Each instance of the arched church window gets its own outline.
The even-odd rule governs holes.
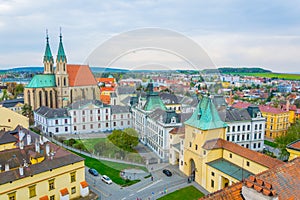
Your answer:
[[[64,86],[66,86],[66,78],[64,78]]]
[[[42,106],[42,91],[39,91],[39,105]]]
[[[50,93],[50,107],[53,108],[53,94],[51,90]]]
[[[29,90],[27,95],[28,95],[27,99],[28,97],[28,104],[31,105],[31,104],[30,92]]]

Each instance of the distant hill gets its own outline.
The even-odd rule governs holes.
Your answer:
[[[245,68],[247,67],[241,68],[229,68],[225,67],[227,68],[218,68],[219,72],[222,73],[226,74],[245,73],[271,73],[272,71],[261,68]]]
[[[39,67],[40,66],[36,67],[17,67],[9,69],[5,69],[1,70],[0,68],[0,72],[4,73],[9,72],[17,72],[15,73],[19,72],[17,73],[28,72],[32,72],[36,73],[43,72],[44,68],[43,67]]]

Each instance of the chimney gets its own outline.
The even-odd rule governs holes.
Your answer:
[[[31,143],[31,135],[29,134],[27,134],[27,145],[30,145]]]
[[[38,139],[36,139],[35,144],[35,151],[39,153],[40,153],[40,145],[38,141]]]
[[[24,171],[23,166],[20,166],[19,168],[19,172],[20,176],[24,176]]]
[[[25,135],[24,131],[23,130],[19,130],[19,141],[22,141]]]
[[[49,156],[50,156],[50,147],[49,143],[47,143],[45,149],[46,147],[46,155]]]
[[[43,146],[44,142],[43,136],[40,135],[39,140],[41,146],[42,144]]]
[[[19,147],[20,149],[24,149],[24,141],[23,140],[19,142]]]
[[[5,171],[9,171],[9,164],[7,164],[9,163],[5,164]]]

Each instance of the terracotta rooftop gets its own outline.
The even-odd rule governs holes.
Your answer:
[[[272,107],[273,106],[264,105],[260,105],[259,108],[261,112],[263,112],[277,114],[287,113],[289,111],[284,111],[278,108]]]
[[[248,102],[243,102],[239,101],[239,102],[233,104],[232,107],[241,109],[243,108],[247,108],[252,104]]]
[[[174,128],[168,133],[175,134],[185,134],[185,127],[183,126],[181,127]]]
[[[234,143],[221,139],[212,139],[214,140],[210,140],[206,141],[202,148],[207,149],[205,150],[218,149],[225,149],[236,154],[255,162],[269,168],[271,168],[283,163],[282,161],[276,159],[258,152],[254,151],[251,150]]]
[[[287,148],[296,150],[300,151],[300,139],[298,140],[297,140],[287,145]]]
[[[221,190],[219,190],[213,193],[209,194],[206,196],[199,199],[200,200],[243,200],[245,199],[241,196],[242,182],[239,182],[232,185]]]
[[[299,199],[300,185],[300,157],[299,157],[289,162],[276,166],[273,168],[265,171],[259,174],[250,177],[242,182],[237,183],[216,192],[210,194],[200,199],[203,200],[238,200],[245,199],[242,194],[243,186],[250,188],[264,196],[273,196],[278,197],[278,200],[294,200]]]
[[[80,183],[82,187],[83,188],[84,188],[88,187],[88,183],[85,181],[84,181],[80,182]]]
[[[60,190],[61,195],[64,196],[69,194],[68,189],[67,188],[63,188],[65,189]]]
[[[44,196],[39,198],[39,200],[49,200],[48,196],[46,195]]]
[[[84,86],[93,85],[97,85],[97,82],[94,77],[88,65],[78,65],[68,64],[67,67],[67,72],[69,76],[69,84],[71,87],[78,86]]]

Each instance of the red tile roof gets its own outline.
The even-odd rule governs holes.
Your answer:
[[[236,154],[255,162],[269,168],[271,168],[283,163],[283,162],[279,160],[263,154],[246,148],[234,143],[221,139],[212,139],[214,140],[210,140],[206,141],[202,148],[207,149],[205,150],[218,149],[225,149]]]
[[[247,108],[252,104],[248,102],[240,102],[242,101],[235,103],[232,105],[232,107],[240,109],[245,108]]]
[[[60,190],[61,195],[64,196],[69,194],[68,189],[67,188],[63,188],[65,189]]]
[[[68,64],[67,67],[67,72],[69,76],[69,84],[71,87],[76,86],[84,86],[93,85],[97,85],[97,83],[88,65],[74,65]]]
[[[82,187],[83,188],[84,188],[88,187],[88,183],[85,181],[84,181],[80,182],[80,183]]]
[[[272,107],[273,106],[264,105],[260,105],[259,108],[261,112],[263,112],[277,114],[287,113],[289,111],[284,111],[278,108]]]
[[[44,196],[39,198],[39,200],[49,200],[48,196],[46,195]]]
[[[200,200],[243,200],[243,199],[240,193],[241,193],[242,185],[243,185],[242,182],[239,182],[232,185],[221,190],[219,190],[206,196],[199,199]]]
[[[293,142],[287,145],[287,148],[294,149],[300,151],[300,139],[298,140]]]

